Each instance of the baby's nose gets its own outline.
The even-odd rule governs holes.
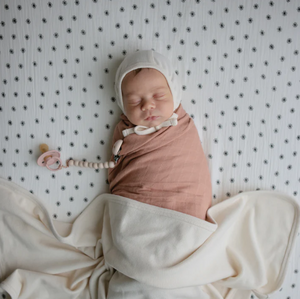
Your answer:
[[[145,101],[142,107],[143,112],[144,111],[146,110],[155,108],[155,104],[153,100],[148,100],[150,101]]]

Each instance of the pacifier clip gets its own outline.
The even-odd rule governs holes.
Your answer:
[[[62,165],[62,161],[61,160],[59,151],[55,150],[49,150],[48,144],[40,144],[39,148],[43,154],[36,160],[38,165],[46,168],[51,171],[55,171],[59,170],[63,168],[67,168],[70,166],[75,166],[91,168],[97,169],[110,168],[114,168],[118,161],[120,157],[119,155],[123,141],[124,140],[120,140],[116,141],[112,149],[112,152],[114,156],[114,162],[112,161],[102,163],[90,162],[76,160],[70,159],[66,161],[66,166]],[[49,167],[57,162],[59,162],[59,166],[56,168]]]

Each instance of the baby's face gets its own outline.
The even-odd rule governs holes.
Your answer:
[[[121,85],[124,108],[126,113],[126,115],[130,122],[135,125],[141,125],[149,127],[157,126],[172,116],[174,106],[172,94],[166,79],[162,73],[152,68],[148,69],[144,68],[137,74],[133,71],[129,72],[124,78]],[[147,119],[150,115],[158,117],[155,119]]]

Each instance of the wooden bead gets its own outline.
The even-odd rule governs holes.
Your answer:
[[[109,168],[113,168],[115,167],[115,163],[112,161],[101,163],[91,162],[87,162],[75,160],[74,160],[71,159],[67,161],[67,166],[74,166],[85,167],[97,169]]]

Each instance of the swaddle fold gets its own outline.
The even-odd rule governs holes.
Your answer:
[[[178,108],[174,111],[178,116],[178,124],[175,126],[165,127],[156,132],[144,136],[132,134],[124,138],[122,134],[123,130],[130,128],[134,126],[123,113],[121,116],[121,120],[117,125],[114,131],[113,140],[113,144],[120,139],[124,139],[120,153],[120,158],[114,168],[108,170],[108,181],[110,185],[110,193],[126,197],[148,204],[188,214],[198,218],[205,219],[207,209],[211,206],[212,190],[209,170],[208,165],[197,130],[193,121],[180,104]],[[110,161],[114,161],[112,157]]]

